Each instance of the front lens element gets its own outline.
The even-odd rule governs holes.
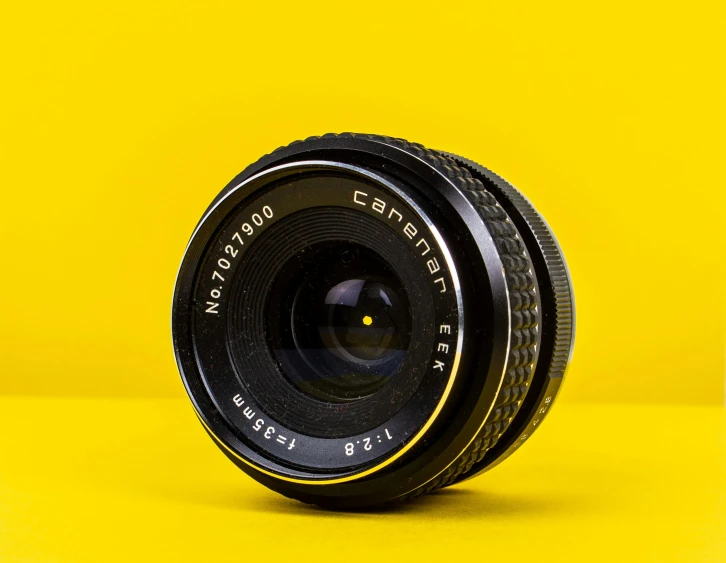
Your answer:
[[[283,272],[282,279],[294,281],[292,288],[283,289],[287,294],[298,284],[290,317],[292,342],[288,342],[285,350],[273,350],[280,361],[287,362],[294,368],[286,374],[299,389],[321,400],[337,402],[354,400],[373,394],[389,382],[398,372],[408,349],[411,333],[411,315],[404,288],[388,264],[379,256],[360,245],[342,243],[310,250],[290,261],[285,270],[293,269],[298,273]]]
[[[397,294],[385,281],[378,281],[374,278],[359,277],[340,282],[327,292],[318,322],[318,331],[322,342],[326,348],[339,357],[364,368],[385,363],[396,357],[400,357],[400,351],[405,349],[403,342],[408,314]]]

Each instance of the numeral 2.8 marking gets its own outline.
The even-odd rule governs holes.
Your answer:
[[[356,444],[360,444],[360,440],[355,443],[351,442],[346,443],[344,447],[345,449],[345,454],[348,456],[353,456],[355,453],[355,448]],[[362,439],[363,444],[363,448],[365,451],[369,451],[373,449],[372,441],[372,437],[367,437]],[[385,436],[389,441],[393,438],[389,432],[388,429],[384,429]],[[374,436],[379,444],[383,440],[381,435]]]

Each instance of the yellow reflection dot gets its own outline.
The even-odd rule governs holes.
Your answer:
[[[363,322],[366,326],[370,326],[373,322],[373,321],[372,317],[368,316],[366,316],[363,318]]]

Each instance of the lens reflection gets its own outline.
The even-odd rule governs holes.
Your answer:
[[[388,383],[398,372],[408,349],[411,326],[410,307],[401,283],[388,264],[373,251],[346,241],[310,249],[285,265],[279,279],[290,280],[283,288],[279,287],[275,293],[292,296],[289,330],[282,330],[281,345],[274,351],[287,377],[301,390],[322,400],[337,402],[353,400],[371,395]]]
[[[318,328],[322,343],[332,352],[348,361],[365,365],[388,360],[391,355],[402,348],[401,330],[406,324],[405,311],[397,294],[392,288],[380,282],[363,279],[350,279],[337,284],[327,293]]]

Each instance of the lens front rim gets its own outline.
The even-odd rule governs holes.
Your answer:
[[[242,444],[217,420],[208,404],[203,404],[209,393],[190,372],[194,367],[182,356],[187,356],[191,348],[181,332],[175,332],[175,346],[183,377],[198,414],[207,429],[228,452],[261,473],[292,482],[311,484],[342,482],[370,474],[392,463],[417,443],[426,432],[441,411],[451,390],[458,368],[463,340],[463,308],[459,289],[455,288],[457,314],[460,320],[454,361],[452,365],[452,374],[447,383],[446,391],[432,415],[416,436],[395,454],[374,467],[364,471],[356,471],[352,474],[327,476],[319,475],[311,476],[306,473],[290,474],[289,468],[271,469],[269,460],[244,449]],[[211,210],[200,224],[188,248],[187,255],[180,271],[180,283],[177,289],[174,309],[175,317],[174,326],[185,326],[184,293],[188,296],[191,288],[187,278],[196,270],[203,252],[199,245],[210,238],[214,229],[209,218],[216,216],[218,224],[238,202],[233,201],[234,190],[226,200],[227,206],[220,203]],[[274,168],[239,185],[240,194],[247,192],[243,197],[248,199],[254,187],[260,187],[274,175],[297,169],[308,169],[312,166],[341,168],[340,163],[320,162],[304,162]],[[453,284],[458,285],[455,265],[448,256],[447,261]],[[370,179],[370,172],[344,165],[343,167]],[[375,181],[386,183],[389,190],[397,191],[397,187],[378,176]],[[441,250],[449,252],[444,242],[439,240]],[[429,223],[432,233],[437,234],[436,228]],[[426,217],[423,211],[419,210],[420,217]],[[256,182],[258,186],[250,186]]]

